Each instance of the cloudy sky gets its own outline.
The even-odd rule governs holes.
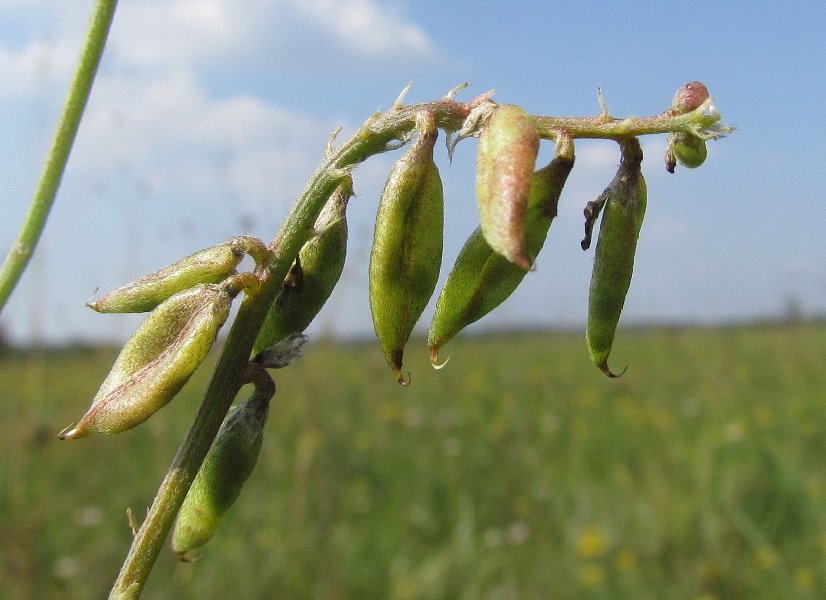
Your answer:
[[[707,83],[725,120],[739,128],[730,138],[710,144],[708,162],[700,169],[668,175],[662,167],[664,136],[643,139],[649,206],[623,322],[723,322],[783,315],[794,307],[807,315],[826,314],[826,209],[823,204],[826,176],[823,61],[826,8],[823,4],[683,3],[509,3],[359,0],[121,0],[104,60],[53,213],[33,262],[0,319],[0,328],[15,341],[117,340],[130,334],[135,318],[97,315],[83,305],[97,287],[104,291],[239,233],[270,239],[320,157],[330,131],[342,125],[346,137],[374,110],[389,108],[402,86],[414,80],[408,102],[436,99],[464,80],[471,82],[461,100],[494,88],[498,102],[517,103],[534,114],[581,115],[596,114],[598,86],[614,116],[659,114],[681,84],[697,78]],[[37,179],[92,8],[92,1],[0,0],[0,179],[3,183],[0,250],[4,255],[17,232]],[[535,274],[480,327],[575,326],[584,321],[593,250],[581,252],[582,209],[610,180],[619,158],[615,143],[577,142],[577,162]],[[316,332],[370,333],[366,272],[376,201],[393,154],[373,158],[356,171],[348,262],[342,282],[315,325]],[[439,156],[446,193],[446,244],[443,278],[476,222],[473,174],[475,141],[460,144],[452,166]]]

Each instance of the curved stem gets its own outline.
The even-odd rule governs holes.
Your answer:
[[[2,310],[29,262],[42,233],[62,178],[68,160],[102,55],[118,0],[98,0],[96,4],[83,48],[41,177],[18,237],[9,250],[0,271],[0,312]]]
[[[309,239],[318,214],[340,181],[359,163],[373,155],[397,148],[415,126],[416,115],[423,111],[431,112],[440,128],[450,131],[459,130],[472,109],[480,103],[489,101],[489,94],[485,94],[465,104],[456,102],[450,97],[428,103],[404,106],[397,102],[389,111],[372,116],[353,136],[327,155],[297,199],[269,248],[271,255],[268,262],[255,270],[261,285],[256,294],[245,298],[236,317],[198,413],[167,474],[160,486],[146,519],[137,532],[109,598],[135,598],[139,596],[187,492],[242,382],[252,347],[265,316],[302,245]],[[559,119],[547,117],[535,117],[543,137],[567,140],[582,137],[622,138],[631,135],[665,132],[685,127],[683,117],[661,116],[644,119],[608,120],[604,117]]]

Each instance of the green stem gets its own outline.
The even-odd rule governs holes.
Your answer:
[[[255,269],[261,284],[257,294],[246,297],[238,312],[205,395],[205,400],[160,487],[145,520],[135,535],[132,545],[110,594],[110,599],[138,598],[187,492],[242,382],[253,344],[269,307],[274,300],[297,254],[310,235],[317,216],[339,182],[359,163],[371,156],[389,150],[415,127],[416,115],[422,111],[431,111],[439,127],[448,131],[458,131],[474,106],[488,97],[482,96],[464,105],[449,98],[423,104],[406,106],[396,105],[388,112],[373,116],[348,140],[328,156],[318,168],[296,201],[269,248],[272,254],[268,263]],[[656,131],[651,131],[650,119],[611,120],[614,124],[606,127],[605,117],[543,121],[546,117],[535,118],[545,130],[544,137],[560,138],[595,137],[617,138],[648,133],[661,133],[684,127],[679,117],[662,116],[656,117]]]
[[[98,0],[96,4],[75,74],[37,188],[17,239],[9,250],[0,271],[0,310],[1,312],[29,262],[42,233],[65,169],[103,52],[118,0]]]

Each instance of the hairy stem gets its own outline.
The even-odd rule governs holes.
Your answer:
[[[429,103],[405,106],[398,102],[390,111],[372,116],[354,135],[326,157],[296,201],[269,248],[272,253],[269,262],[255,269],[261,285],[257,293],[246,297],[239,310],[206,393],[204,401],[159,490],[146,518],[134,537],[129,553],[111,592],[110,598],[135,598],[139,596],[187,492],[242,382],[252,347],[265,316],[302,245],[308,240],[319,212],[340,181],[359,163],[371,156],[397,147],[407,139],[407,135],[415,126],[416,114],[425,110],[432,113],[438,126],[447,131],[458,131],[474,106],[489,101],[487,94],[466,103],[457,103],[449,97]],[[685,116],[663,116],[619,120],[608,117],[568,118],[535,117],[543,136],[554,139],[592,137],[613,139],[650,133],[663,133],[688,127]]]
[[[98,0],[96,4],[75,74],[36,190],[16,241],[11,246],[0,270],[0,312],[2,310],[29,262],[42,233],[65,169],[103,52],[118,0]]]

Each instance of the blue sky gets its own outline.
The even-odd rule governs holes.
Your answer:
[[[408,102],[435,99],[466,79],[470,84],[460,100],[494,88],[498,102],[515,103],[536,114],[589,115],[598,112],[596,89],[601,86],[610,112],[616,116],[656,114],[666,108],[679,85],[698,78],[707,84],[725,121],[739,128],[730,138],[709,144],[709,159],[700,169],[666,173],[662,165],[665,137],[643,138],[649,205],[623,322],[725,322],[783,315],[794,304],[807,315],[826,314],[826,209],[823,205],[826,176],[823,61],[826,8],[822,3],[755,4],[751,3],[506,3],[351,0],[121,0],[105,58],[41,247],[0,320],[0,328],[15,341],[119,340],[127,337],[138,321],[134,316],[100,316],[83,306],[95,289],[106,290],[236,234],[249,233],[269,240],[321,155],[330,130],[343,125],[346,137],[374,110],[389,107],[403,86],[414,80]],[[0,178],[3,182],[0,251],[4,254],[15,236],[39,174],[92,7],[92,1],[0,0]],[[512,298],[475,328],[580,325],[584,322],[593,250],[581,252],[582,209],[610,180],[619,158],[613,142],[577,142],[577,164],[561,198],[559,214],[534,271]],[[356,171],[348,260],[342,282],[312,330],[348,334],[371,333],[366,273],[376,201],[395,154],[370,159]],[[451,166],[439,155],[446,195],[446,244],[443,279],[476,221],[473,174],[475,141],[461,143]]]

